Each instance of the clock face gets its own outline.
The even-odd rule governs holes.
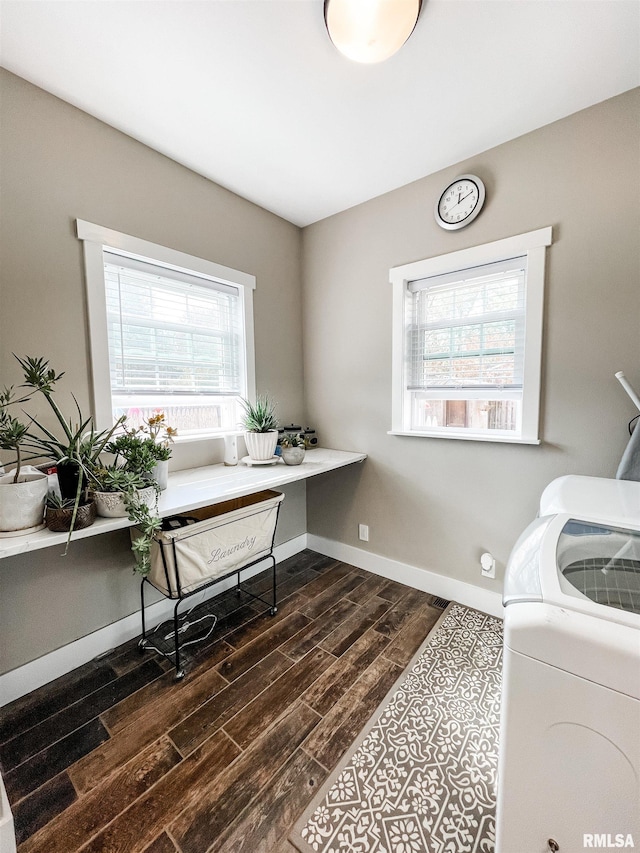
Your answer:
[[[464,175],[459,177],[445,189],[436,205],[435,212],[436,221],[445,229],[454,230],[464,227],[476,218],[482,208],[485,198],[485,190],[483,182],[475,176],[469,175]]]

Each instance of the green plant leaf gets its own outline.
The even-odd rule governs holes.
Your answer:
[[[267,394],[263,395],[258,395],[255,404],[244,398],[240,398],[240,402],[244,409],[245,413],[242,420],[242,425],[247,431],[254,432],[267,432],[277,428],[278,422],[275,413],[276,405]]]

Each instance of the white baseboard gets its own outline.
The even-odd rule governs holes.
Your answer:
[[[129,640],[140,634],[140,613],[137,612],[0,676],[0,707],[7,704]],[[150,629],[172,615],[175,601],[164,598],[145,609],[147,624]],[[275,561],[280,562],[307,548],[307,535],[303,534],[274,548]],[[234,585],[236,579],[232,577],[204,591],[202,601],[219,594]],[[243,579],[263,571],[264,567],[259,564],[243,574]]]
[[[333,558],[346,562],[368,571],[430,593],[436,596],[454,601],[503,619],[503,606],[500,594],[444,575],[387,558],[365,550],[312,534],[307,534],[307,548]]]

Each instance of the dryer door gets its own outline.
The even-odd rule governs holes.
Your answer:
[[[548,839],[555,839],[561,853],[581,853],[591,845],[586,837],[596,835],[640,839],[640,785],[640,702],[507,648],[505,652],[503,701],[501,717],[496,853],[542,853],[549,850]]]

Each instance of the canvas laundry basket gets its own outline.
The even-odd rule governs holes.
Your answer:
[[[200,587],[230,574],[272,553],[279,506],[285,494],[268,490],[191,511],[165,520],[164,527],[178,526],[174,529],[164,529],[156,534],[151,553],[151,569],[146,579],[168,598],[178,599],[190,594]],[[187,519],[196,521],[180,527]]]

